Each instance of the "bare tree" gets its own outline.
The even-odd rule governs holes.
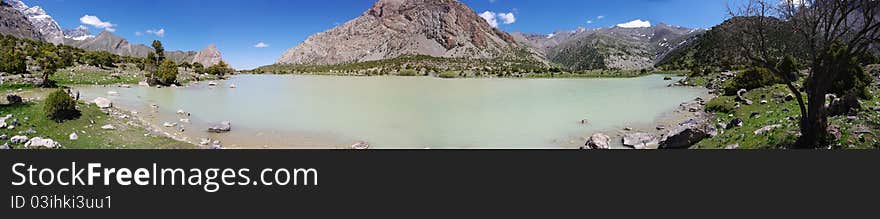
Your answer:
[[[784,0],[780,1],[760,0],[746,0],[746,2],[728,10],[731,16],[746,20],[747,25],[739,30],[740,35],[737,40],[738,48],[743,56],[748,58],[754,65],[764,67],[786,81],[788,87],[796,97],[802,114],[800,123],[801,135],[795,146],[801,148],[814,148],[826,146],[828,142],[827,122],[828,110],[826,104],[826,97],[834,81],[841,77],[852,77],[851,73],[840,67],[847,65],[843,61],[854,58],[870,51],[872,44],[877,43],[880,36],[880,1],[872,0]],[[805,61],[808,68],[804,85],[805,99],[796,84],[801,74],[793,67],[791,56],[799,57]],[[785,27],[791,27],[791,32],[786,33],[778,31],[785,31]]]

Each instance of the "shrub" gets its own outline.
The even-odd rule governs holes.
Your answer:
[[[49,94],[46,99],[43,109],[48,118],[54,121],[58,122],[62,122],[67,120],[78,119],[81,115],[80,111],[76,109],[76,101],[68,94],[62,90],[58,89]]]
[[[159,69],[158,79],[160,84],[167,85],[176,84],[177,80],[178,71],[177,66],[173,61],[168,59],[164,60]]]
[[[416,70],[410,69],[405,69],[398,72],[398,76],[417,76],[418,72]]]
[[[743,89],[750,90],[754,89],[768,86],[784,82],[767,69],[755,67],[756,68],[751,68],[741,73],[724,85],[724,93],[729,96],[736,95],[737,91]]]
[[[457,78],[459,75],[459,73],[452,71],[444,71],[439,74],[438,77],[443,78]]]
[[[730,113],[734,111],[734,104],[735,106],[734,98],[730,96],[722,96],[709,101],[706,105],[706,111],[709,112],[713,112]]]

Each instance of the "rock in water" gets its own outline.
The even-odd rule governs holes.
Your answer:
[[[51,139],[44,139],[39,137],[35,137],[26,142],[24,146],[26,148],[46,148],[51,149],[60,148],[61,144]]]
[[[368,142],[360,141],[351,146],[352,149],[359,150],[365,150],[370,148],[371,147],[369,143]]]
[[[588,140],[585,145],[588,149],[610,149],[610,142],[611,140],[609,136],[601,133],[596,133],[598,134],[593,134]]]
[[[102,97],[98,97],[93,101],[98,107],[103,108],[108,108],[112,107],[112,101],[106,98]]]
[[[208,132],[217,133],[223,133],[230,132],[231,130],[231,122],[227,121],[225,121],[221,123],[222,124],[212,126],[208,128]]]
[[[630,133],[625,135],[624,136],[623,141],[623,145],[637,149],[647,149],[651,147],[655,147],[659,145],[659,141],[657,137],[653,134],[647,133]]]

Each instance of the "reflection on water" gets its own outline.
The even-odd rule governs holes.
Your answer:
[[[627,79],[539,79],[529,80],[507,79],[461,79],[451,80],[417,77],[338,77],[316,76],[241,75],[212,88],[205,83],[189,87],[156,89],[143,87],[123,88],[84,87],[83,94],[90,99],[100,96],[106,97],[108,91],[118,91],[121,95],[112,98],[117,106],[138,111],[141,116],[160,124],[167,121],[180,123],[175,113],[179,108],[192,113],[191,124],[183,124],[187,129],[185,134],[192,138],[210,137],[222,140],[226,146],[249,148],[274,147],[334,147],[350,145],[356,141],[366,141],[379,148],[555,148],[582,144],[578,139],[595,131],[606,130],[627,125],[649,124],[663,113],[671,111],[682,102],[699,96],[705,89],[670,87],[661,75]],[[233,132],[224,134],[209,134],[204,131],[210,124],[230,120],[233,124]],[[159,105],[158,113],[151,113],[151,104]],[[580,124],[581,119],[588,119],[589,125]],[[237,88],[229,88],[228,84],[235,84]]]

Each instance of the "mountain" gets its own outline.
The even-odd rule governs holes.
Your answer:
[[[0,34],[13,36],[13,37],[30,39],[34,40],[38,40],[42,39],[42,36],[37,28],[33,26],[24,14],[23,14],[12,5],[6,2],[0,2]]]
[[[617,26],[608,28],[588,29],[582,28],[572,31],[558,31],[551,34],[533,34],[515,33],[515,38],[522,43],[544,52],[548,59],[552,62],[574,70],[611,69],[634,70],[652,68],[658,61],[663,59],[673,50],[683,45],[694,36],[701,34],[703,30],[692,29],[664,24],[647,27],[628,28]]]
[[[149,53],[156,51],[152,48],[142,44],[132,44],[123,38],[106,31],[102,31],[98,36],[91,37],[81,40],[71,39],[69,38],[64,40],[64,44],[90,51],[104,51],[123,56],[139,57],[140,58],[146,57]],[[184,62],[194,62],[199,53],[194,51],[165,51],[165,57],[179,63]],[[203,55],[203,57],[214,57],[217,59],[223,59],[216,47],[212,45],[202,51],[209,51],[211,55]]]
[[[95,37],[95,36],[91,34],[90,30],[86,27],[81,25],[74,29],[64,30],[63,33],[65,38],[71,39],[75,40],[80,41]]]
[[[425,55],[448,58],[496,58],[508,56],[515,56],[514,52],[519,46],[512,36],[505,32],[491,26],[466,5],[456,0],[380,0],[360,16],[342,25],[310,37],[300,44],[288,50],[277,60],[277,64],[312,65],[327,65],[389,59],[409,55]]]
[[[27,17],[28,21],[40,32],[44,41],[56,44],[62,43],[64,39],[64,35],[62,30],[58,23],[39,6],[30,7],[21,1],[19,0],[4,0]]]
[[[744,29],[753,28],[749,25],[757,24],[756,17],[735,17],[729,19],[705,32],[701,34],[693,36],[680,46],[671,51],[662,59],[658,60],[657,66],[666,69],[690,69],[693,67],[710,67],[728,69],[735,66],[747,64],[749,62],[747,58],[743,56],[742,50],[738,44],[740,35]],[[792,23],[781,20],[767,20],[772,27],[765,33],[772,42],[770,46],[777,47],[781,50],[789,50],[801,47]],[[798,54],[791,54],[797,58]]]
[[[196,54],[192,61],[194,63],[200,63],[204,66],[212,66],[222,61],[222,56],[217,47],[213,43]]]

